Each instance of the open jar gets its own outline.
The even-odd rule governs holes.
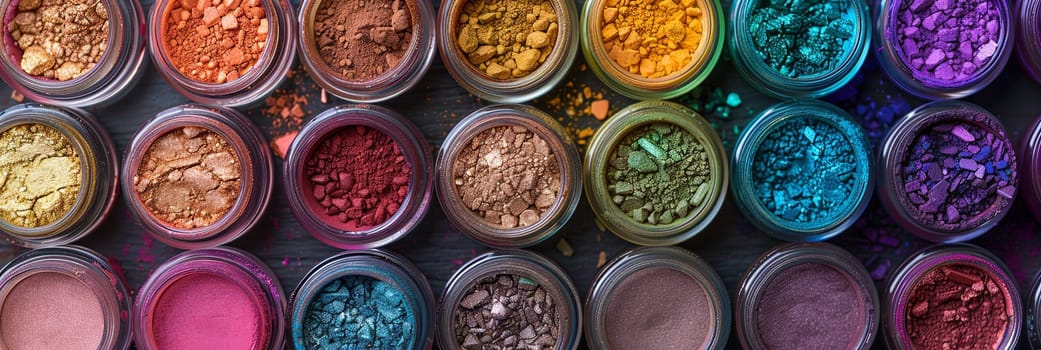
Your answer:
[[[162,111],[138,130],[124,154],[122,188],[130,209],[150,234],[163,243],[182,249],[192,249],[219,246],[240,237],[258,223],[268,204],[273,187],[273,162],[262,133],[244,115],[229,109],[191,105],[182,105]]]
[[[1041,1],[1035,0],[1019,0],[1015,2],[1016,6],[1016,22],[1017,26],[1016,31],[1015,46],[1021,65],[1034,80],[1041,84],[1041,20]]]
[[[1022,136],[1018,150],[1019,168],[1024,174],[1022,177],[1023,182],[1019,193],[1036,219],[1041,219],[1041,115],[1031,123],[1031,124]]]
[[[633,104],[619,111],[597,130],[591,140],[584,159],[584,180],[587,185],[586,197],[598,219],[606,228],[620,237],[635,244],[651,246],[673,245],[687,240],[702,231],[716,216],[726,196],[726,190],[730,175],[727,161],[720,138],[704,118],[692,110],[676,103],[659,101],[646,101]]]
[[[96,229],[108,214],[115,200],[119,173],[115,150],[111,140],[102,126],[88,113],[77,109],[52,107],[35,104],[21,104],[9,108],[0,114],[0,157],[3,163],[4,183],[0,188],[0,233],[7,240],[19,246],[34,248],[68,244],[81,238]]]
[[[0,1],[0,12],[3,23],[2,45],[0,59],[0,78],[18,92],[35,101],[60,106],[83,107],[107,104],[120,98],[134,86],[143,72],[145,39],[143,35],[144,18],[140,3],[134,0],[86,0],[47,2],[20,0]],[[43,11],[60,14],[55,17],[42,15]]]

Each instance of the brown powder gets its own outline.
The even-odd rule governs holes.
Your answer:
[[[81,187],[81,163],[68,138],[55,129],[41,124],[25,124],[12,127],[0,134],[0,218],[11,224],[23,227],[41,227],[52,223],[64,217],[73,207]]]
[[[546,141],[523,126],[501,126],[488,129],[476,135],[458,154],[453,165],[454,183],[464,205],[491,224],[507,229],[535,224],[556,201],[562,182],[557,160]]]
[[[184,127],[164,134],[152,143],[143,156],[134,180],[139,199],[153,216],[170,226],[184,230],[205,227],[217,222],[231,209],[239,195],[241,185],[239,156],[223,137],[209,130],[198,127]]]
[[[161,30],[164,34],[166,56],[179,72],[189,78],[200,82],[219,84],[233,81],[248,72],[255,65],[265,48],[269,29],[265,9],[260,5],[259,0],[172,0],[165,15],[167,19]]]
[[[109,24],[106,8],[99,0],[23,0],[18,3],[17,13],[6,29],[21,51],[20,66],[27,74],[63,81],[70,80],[80,76],[94,67],[98,62],[106,49]]]
[[[470,63],[489,77],[502,80],[526,76],[540,66],[549,55],[556,41],[559,28],[557,13],[550,2],[545,0],[475,0],[466,2],[458,19],[456,45],[466,55]]]
[[[1007,292],[988,273],[974,266],[958,264],[950,264],[926,272],[915,284],[910,291],[905,318],[907,331],[915,348],[920,349],[995,349],[1005,332],[1010,317],[1019,317],[1011,313],[1011,308],[1006,308]]]
[[[396,67],[409,48],[412,40],[412,6],[407,1],[397,0],[390,1],[380,0],[325,0],[320,3],[315,19],[315,38],[322,60],[345,79],[359,81],[370,80]]]

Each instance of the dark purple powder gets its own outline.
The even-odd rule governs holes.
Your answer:
[[[963,85],[976,79],[981,69],[997,57],[1004,46],[1001,36],[1003,18],[999,14],[997,4],[990,0],[906,0],[894,2],[899,7],[889,12],[894,19],[887,31],[886,37],[897,50],[902,61],[913,73],[914,78],[929,86],[948,87]]]
[[[755,322],[764,345],[771,349],[849,349],[862,339],[864,332],[867,309],[860,294],[847,275],[832,267],[818,263],[805,263],[788,268],[781,272],[768,283],[756,309]]]

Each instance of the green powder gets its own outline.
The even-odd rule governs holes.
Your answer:
[[[610,154],[606,181],[613,201],[622,211],[636,222],[654,225],[665,225],[680,221],[706,202],[712,189],[708,156],[702,143],[686,130],[671,124],[659,123],[640,127],[622,138]]]

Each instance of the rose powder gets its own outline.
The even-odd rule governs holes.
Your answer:
[[[229,279],[218,275],[206,273],[198,273],[185,276],[173,281],[157,296],[151,319],[151,330],[159,349],[223,349],[227,350],[242,349],[246,350],[254,349],[259,341],[266,337],[261,333],[264,321],[256,302],[247,291]]]
[[[908,299],[904,301],[906,313],[904,317],[906,332],[915,348],[928,349],[954,348],[959,349],[995,349],[1003,337],[1010,318],[1017,317],[1008,306],[1010,295],[1003,285],[987,272],[975,266],[964,264],[947,264],[933,269],[923,274],[910,290]]]
[[[322,60],[344,79],[356,81],[370,80],[395,68],[411,46],[413,31],[413,18],[417,18],[413,9],[416,5],[406,0],[380,1],[345,0],[325,0],[320,2],[314,21],[314,39]]]
[[[190,79],[204,83],[219,84],[233,81],[249,72],[259,59],[266,46],[269,28],[266,12],[259,0],[169,0],[161,30],[165,56],[181,74]]]
[[[105,319],[100,302],[95,293],[84,283],[70,276],[52,272],[42,272],[33,274],[18,282],[2,302],[0,309],[0,348],[12,350],[31,349],[49,349],[92,350],[100,347],[105,327]]]
[[[790,267],[779,273],[767,285],[755,311],[755,323],[762,340],[768,348],[787,349],[852,349],[861,339],[865,326],[864,321],[867,310],[859,294],[847,275],[832,267],[818,263],[805,263]]]
[[[604,318],[608,344],[613,349],[623,350],[628,349],[693,349],[704,348],[711,339],[714,328],[714,314],[705,289],[690,276],[680,271],[665,267],[652,267],[640,270],[624,278],[610,294]]]

